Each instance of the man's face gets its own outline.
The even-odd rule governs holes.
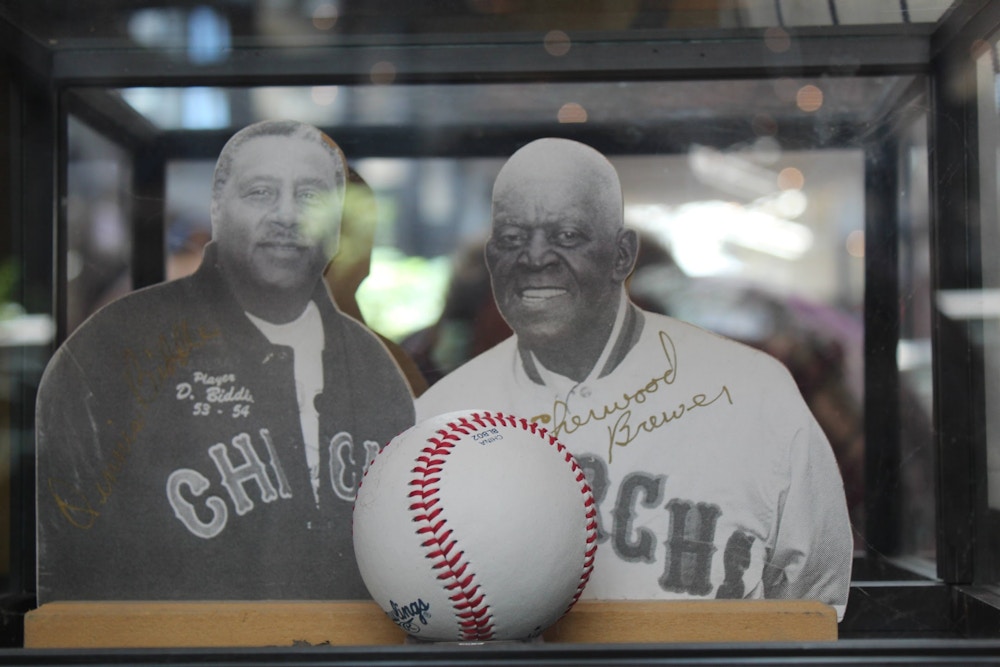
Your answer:
[[[318,144],[301,138],[265,136],[252,139],[238,149],[234,157],[230,176],[214,205],[213,216],[213,237],[217,244],[220,260],[228,271],[265,289],[312,289],[336,248],[341,215],[341,204],[336,189],[336,168],[333,158]]]
[[[521,339],[530,346],[534,344],[571,341],[574,334],[593,326],[610,309],[616,309],[623,279],[618,234],[621,228],[611,223],[615,213],[588,188],[585,179],[575,179],[573,174],[549,174],[508,187],[495,197],[493,211],[493,231],[486,247],[486,256],[497,304],[504,317]]]

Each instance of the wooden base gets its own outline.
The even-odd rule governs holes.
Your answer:
[[[222,602],[195,601],[189,602],[52,602],[29,612],[25,619],[25,648],[124,648],[312,646],[324,645],[353,646],[404,644],[406,637],[373,602]],[[746,642],[829,641],[837,639],[837,621],[834,609],[816,601],[583,601],[543,635],[546,643]]]
[[[632,643],[663,642],[667,643],[813,641],[832,641],[838,638],[837,612],[830,606],[814,601],[757,600],[736,601],[710,600],[706,601],[582,601],[544,634],[545,642],[578,643]]]

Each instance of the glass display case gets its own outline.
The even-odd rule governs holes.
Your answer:
[[[642,251],[628,291],[635,302],[765,350],[786,364],[833,447],[845,484],[855,541],[851,595],[837,645],[824,647],[507,647],[494,657],[511,662],[617,664],[730,660],[873,662],[885,658],[986,661],[1000,648],[1000,437],[993,403],[1000,388],[999,78],[1000,5],[983,0],[534,2],[530,0],[250,0],[220,3],[1,0],[0,142],[0,363],[3,367],[0,444],[0,630],[11,661],[64,662],[124,659],[68,653],[37,656],[22,648],[23,615],[35,605],[34,398],[42,371],[55,348],[91,314],[119,295],[194,271],[210,233],[211,172],[220,148],[235,130],[259,119],[288,117],[314,124],[332,136],[376,194],[379,214],[367,277],[344,309],[411,355],[428,385],[510,332],[494,313],[481,250],[489,228],[491,185],[506,156],[535,137],[561,136],[586,142],[608,156],[622,178],[626,223],[641,233]],[[131,661],[447,661],[471,656],[394,647],[386,652],[254,651],[129,654]]]

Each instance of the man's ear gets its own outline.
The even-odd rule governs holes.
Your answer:
[[[634,268],[638,252],[638,246],[639,242],[638,235],[634,230],[628,228],[624,228],[617,234],[616,245],[616,252],[613,276],[617,282],[624,282]]]
[[[218,217],[219,209],[219,204],[217,199],[213,197],[210,204],[210,208],[209,212],[210,218],[210,222],[212,233],[213,238],[215,234],[216,222]]]

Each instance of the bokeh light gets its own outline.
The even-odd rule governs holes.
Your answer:
[[[780,190],[802,189],[804,182],[804,176],[799,169],[792,167],[787,167],[779,172],[777,179],[777,184]]]
[[[860,230],[854,230],[848,234],[845,245],[847,251],[852,257],[859,258],[864,258],[865,254],[865,239],[864,232]]]
[[[310,91],[310,96],[313,102],[320,106],[329,106],[336,100],[339,90],[338,86],[313,86]]]
[[[587,122],[588,117],[586,109],[578,103],[572,102],[563,105],[559,110],[557,116],[559,123],[583,123]]]
[[[395,80],[396,74],[396,67],[390,61],[379,61],[373,65],[370,71],[370,79],[374,84],[383,85],[391,84]]]
[[[551,55],[558,57],[566,55],[569,51],[571,47],[571,41],[567,33],[560,30],[551,30],[545,36],[543,42],[545,50]]]
[[[764,37],[765,45],[768,50],[774,53],[783,53],[789,50],[791,43],[791,39],[787,31],[779,27],[770,27],[765,30]]]
[[[340,16],[336,6],[332,3],[326,2],[317,6],[313,12],[311,20],[313,25],[316,29],[326,31],[332,29]]]
[[[814,112],[820,109],[823,104],[823,91],[814,85],[809,84],[801,87],[797,92],[796,97],[796,104],[799,109],[805,112]]]

